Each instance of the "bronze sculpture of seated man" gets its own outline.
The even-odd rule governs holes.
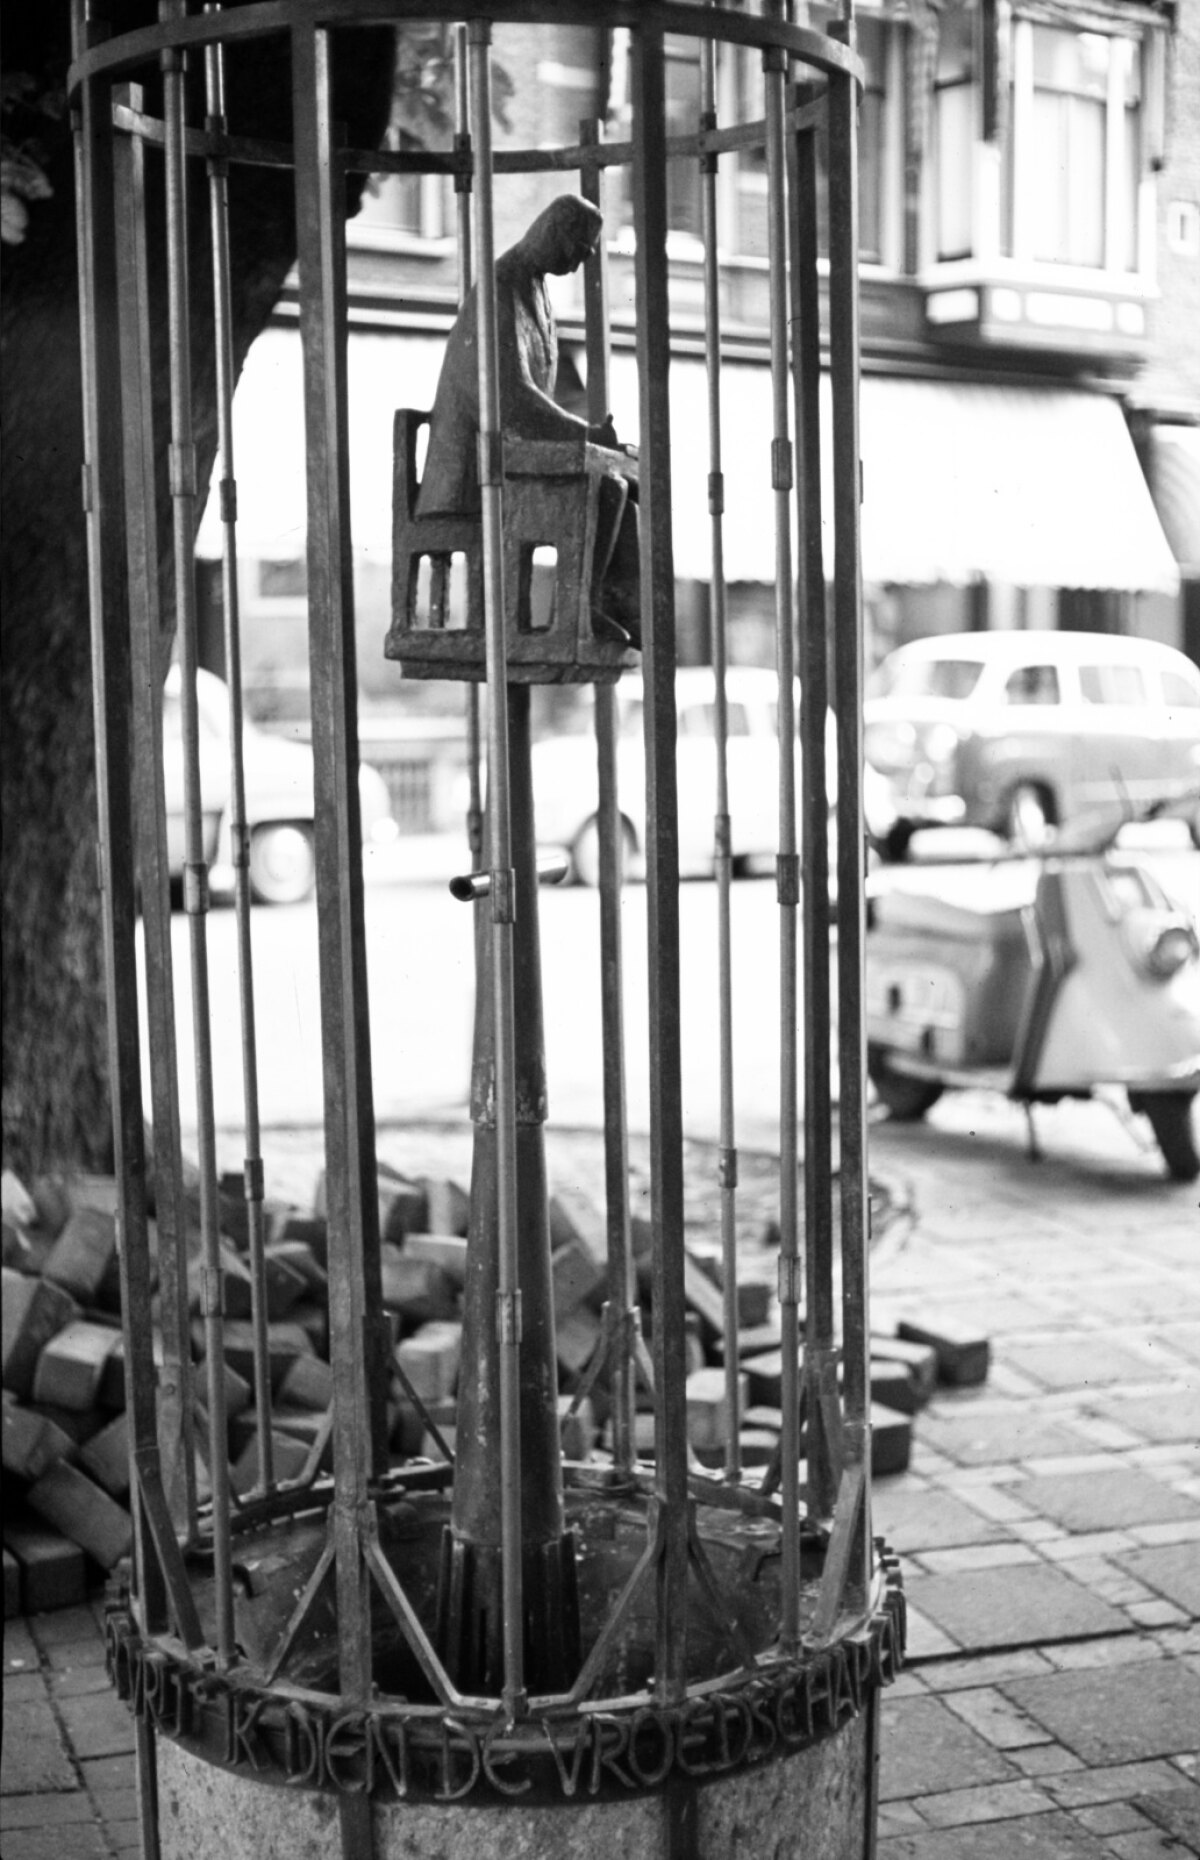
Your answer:
[[[562,275],[575,271],[596,249],[604,225],[599,210],[577,195],[562,195],[537,216],[520,240],[498,259],[495,266],[500,417],[504,437],[524,440],[588,442],[611,452],[614,471],[600,480],[596,559],[602,571],[594,578],[593,627],[598,636],[640,647],[639,567],[634,454],[621,448],[610,416],[594,425],[561,407],[553,398],[558,358],[557,330],[545,281],[547,274]],[[416,510],[421,515],[472,514],[480,510],[477,445],[479,412],[477,297],[471,289],[448,338],[431,417],[429,447]]]

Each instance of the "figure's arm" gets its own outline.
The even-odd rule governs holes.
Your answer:
[[[545,374],[543,336],[527,309],[517,301],[515,292],[499,292],[498,312],[500,413],[502,429],[516,437],[535,440],[572,440],[616,447],[617,439],[611,416],[594,425],[558,405],[539,378]]]

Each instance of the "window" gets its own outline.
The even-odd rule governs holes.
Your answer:
[[[1200,707],[1200,680],[1194,681],[1183,674],[1173,671],[1163,671],[1162,676],[1162,693],[1165,704],[1172,708],[1189,708]]]
[[[1079,672],[1081,694],[1085,702],[1096,704],[1121,705],[1143,705],[1147,701],[1143,673],[1136,666],[1117,664],[1098,665],[1080,665]]]
[[[1132,39],[1018,20],[1014,26],[1011,96],[1003,210],[1005,253],[1037,262],[1128,271],[1138,267],[1138,201],[1142,163],[1141,138],[1142,60],[1140,44]]]
[[[913,659],[898,654],[880,666],[870,681],[868,696],[934,697],[960,701],[969,698],[979,680],[982,667],[978,660],[943,660]]]
[[[1004,689],[1005,702],[1016,705],[1054,705],[1060,702],[1057,671],[1052,665],[1033,665],[1019,668],[1009,676]]]
[[[886,155],[889,130],[889,94],[887,80],[891,42],[888,28],[882,21],[860,17],[857,22],[857,48],[864,65],[864,88],[860,103],[858,127],[859,159],[859,257],[873,263],[884,263],[886,242]],[[828,209],[826,188],[828,173],[828,141],[824,129],[818,134],[819,188],[819,249],[822,255],[828,254]]]
[[[365,191],[359,212],[350,224],[352,234],[366,230],[369,234],[397,234],[408,239],[431,240],[440,239],[444,234],[443,177],[435,175],[406,174],[376,175]]]
[[[976,94],[972,15],[964,11],[943,14],[940,28],[934,86],[933,152],[935,183],[936,248],[939,259],[949,260],[970,255],[973,249],[972,179],[974,146],[976,137]]]

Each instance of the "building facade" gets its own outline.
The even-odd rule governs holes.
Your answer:
[[[857,8],[857,38],[867,75],[860,115],[863,551],[871,659],[911,636],[970,627],[1075,627],[1143,633],[1200,653],[1195,581],[1200,550],[1186,486],[1200,411],[1200,5],[1140,0],[873,0]],[[437,704],[432,692],[401,694],[380,649],[388,621],[392,409],[429,406],[460,288],[454,177],[405,173],[378,181],[347,232],[353,299],[349,376],[360,681],[366,707]],[[769,447],[766,172],[760,151],[721,157],[718,184],[728,608],[732,659],[771,662],[773,549],[757,464]],[[290,655],[304,601],[304,506],[299,343],[290,298],[250,355],[236,402],[248,688],[260,711],[300,701],[307,673]],[[700,180],[696,158],[677,158],[669,182],[675,543],[680,637],[685,657],[707,659],[710,605]],[[619,139],[629,108],[627,35],[567,25],[550,32],[498,27],[494,45],[505,78],[495,148],[577,142],[582,122]],[[618,170],[607,197],[612,410],[621,438],[637,439],[631,210]],[[497,180],[498,247],[503,248],[570,179],[515,173]],[[668,130],[685,136],[699,125],[702,77],[694,42],[669,42]],[[757,114],[763,77],[754,53],[726,46],[715,73],[716,117]],[[559,279],[560,398],[581,397],[584,368],[581,284]],[[453,79],[435,60],[421,75],[442,89],[441,143],[453,145]],[[410,91],[398,103],[389,137],[401,149],[419,132]]]

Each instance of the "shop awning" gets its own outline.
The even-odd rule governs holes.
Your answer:
[[[1033,389],[867,377],[861,383],[860,411],[863,472],[862,546],[864,577],[871,583],[966,585],[980,579],[1021,585],[1175,591],[1179,576],[1118,405],[1102,397],[1073,390]],[[774,573],[773,507],[770,476],[771,401],[768,369],[735,362],[722,368],[721,395],[726,514],[724,538],[727,581],[770,581]],[[709,579],[711,561],[707,493],[709,458],[705,370],[697,360],[673,362],[670,378],[675,565],[677,576]],[[632,357],[617,355],[611,373],[611,400],[621,436],[637,430],[637,381]],[[826,572],[831,571],[829,381],[822,377]]]
[[[965,585],[979,579],[1025,585],[1176,591],[1179,572],[1116,402],[1077,390],[1006,387],[867,377],[860,388],[863,475],[862,546],[865,579],[873,583]],[[236,395],[234,420],[240,549],[247,555],[290,560],[303,552],[306,528],[302,367],[298,333],[276,327],[251,348]],[[353,332],[347,347],[353,542],[357,553],[385,558],[390,554],[393,410],[431,405],[445,344],[440,336]],[[726,581],[770,582],[774,575],[770,378],[764,365],[737,361],[721,369]],[[703,363],[683,357],[670,370],[675,567],[678,576],[706,581],[711,575],[707,391]],[[636,440],[639,422],[636,366],[631,354],[612,356],[610,402],[620,437]],[[826,571],[832,568],[828,379],[822,378]],[[197,542],[201,554],[218,555],[221,531],[211,501]]]
[[[1153,495],[1156,508],[1174,556],[1182,572],[1190,578],[1200,577],[1200,427],[1159,424],[1153,433]]]
[[[239,552],[269,560],[293,560],[304,554],[307,524],[302,354],[298,330],[270,327],[251,347],[234,398],[234,447],[238,500]],[[428,408],[432,403],[444,349],[443,337],[352,331],[348,342],[347,381],[353,543],[356,553],[391,558],[392,416],[398,407]],[[198,535],[198,553],[218,558],[223,544],[216,495],[211,496]]]

